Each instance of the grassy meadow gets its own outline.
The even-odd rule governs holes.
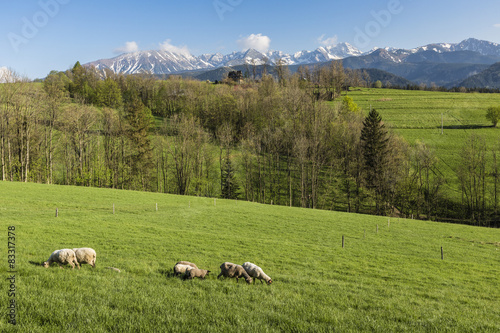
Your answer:
[[[460,93],[386,89],[355,89],[347,94],[367,113],[371,107],[377,110],[388,127],[401,135],[412,145],[418,140],[423,141],[434,150],[440,161],[440,170],[447,178],[455,178],[454,174],[460,162],[462,148],[466,139],[473,133],[484,137],[489,147],[500,144],[500,128],[493,128],[485,116],[488,106],[500,106],[500,94]]]
[[[361,332],[500,332],[500,230],[447,224],[256,204],[248,202],[93,188],[0,182],[0,227],[4,249],[0,273],[2,278],[0,300],[3,311],[0,322],[0,331],[39,332],[229,332]],[[80,270],[54,266],[47,269],[40,266],[54,249],[92,246],[97,252],[96,269],[84,264]],[[216,280],[220,265],[224,260],[240,264],[248,260],[262,267],[273,280],[273,285],[237,283],[234,279]],[[9,276],[6,251],[9,226],[15,226],[16,280],[16,327],[7,323]],[[179,260],[188,260],[212,272],[206,280],[185,281],[172,276],[172,267]],[[105,268],[109,266],[120,268],[120,273]],[[440,260],[442,246],[445,260]]]

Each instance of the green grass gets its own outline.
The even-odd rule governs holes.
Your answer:
[[[0,228],[4,250],[0,272],[2,291],[0,296],[3,312],[0,322],[0,331],[41,332],[159,332],[167,331],[242,332],[362,332],[500,332],[500,230],[399,219],[380,217],[275,206],[236,201],[214,199],[116,190],[3,182],[0,187]],[[97,268],[83,265],[81,270],[39,267],[54,249],[91,246],[97,251]],[[248,285],[233,279],[217,280],[220,264],[225,261],[240,263],[250,261],[260,265],[274,281],[272,285]],[[6,254],[8,226],[16,226],[16,277],[17,327],[7,324],[6,310],[8,281]],[[212,272],[207,280],[184,281],[170,275],[177,260],[189,260]],[[105,269],[108,265],[119,268],[121,273]],[[340,245],[345,235],[345,249]],[[445,251],[441,261],[441,246]]]
[[[489,149],[500,146],[500,128],[493,128],[485,116],[488,106],[500,106],[500,94],[458,93],[398,90],[392,89],[355,89],[347,94],[368,114],[371,107],[376,109],[380,114],[387,127],[404,137],[410,145],[414,145],[417,140],[423,141],[434,151],[440,162],[438,167],[448,181],[448,188],[456,194],[452,196],[459,196],[456,174],[457,168],[461,161],[461,152],[466,139],[473,133],[484,137]],[[441,128],[443,118],[443,135]]]

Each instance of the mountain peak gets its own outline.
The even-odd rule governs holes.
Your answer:
[[[235,52],[225,55],[220,53],[210,54],[205,54],[198,56],[182,53],[177,53],[172,50],[159,50],[142,51],[131,53],[123,54],[111,59],[104,59],[85,64],[88,66],[95,66],[98,70],[109,69],[117,73],[132,74],[137,73],[166,74],[178,73],[193,70],[197,70],[217,68],[227,66],[234,66],[248,64],[254,65],[275,64],[279,61],[283,61],[286,65],[305,64],[341,59],[351,56],[356,56],[361,55],[361,51],[347,43],[341,43],[334,46],[324,47],[319,48],[314,51],[306,51],[298,52],[292,55],[279,51],[269,51],[264,53],[251,48],[243,51]]]
[[[273,51],[261,52],[252,48],[224,55],[218,52],[213,54],[206,54],[195,56],[185,52],[178,52],[174,49],[143,51],[125,54],[109,59],[98,60],[85,65],[93,65],[100,70],[107,68],[117,73],[132,74],[136,73],[169,74],[184,72],[194,70],[201,70],[218,68],[226,66],[276,64],[279,60],[288,65],[304,65],[367,55],[395,63],[404,62],[415,55],[419,55],[420,62],[438,58],[432,54],[442,54],[459,51],[467,51],[474,52],[477,56],[500,57],[500,44],[470,38],[456,44],[444,43],[434,43],[408,50],[389,47],[377,49],[364,53],[349,43],[340,43],[330,46],[322,46],[313,51],[304,50],[290,55],[280,51]],[[484,61],[490,62],[490,58]]]
[[[495,43],[487,41],[475,39],[476,38],[469,38],[455,45],[455,50],[463,50],[479,52],[483,55],[494,56],[500,56],[500,44]]]

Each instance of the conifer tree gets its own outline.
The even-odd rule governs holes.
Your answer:
[[[222,171],[222,192],[221,194],[223,198],[228,199],[235,199],[238,197],[238,193],[239,187],[236,182],[235,176],[235,172],[229,154],[225,160],[225,165]]]
[[[375,194],[375,198],[377,209],[377,214],[382,214],[381,205],[383,201],[384,187],[383,171],[387,163],[388,147],[388,135],[381,117],[377,111],[374,108],[365,119],[363,123],[363,127],[361,133],[361,137],[364,161],[365,181],[368,188],[373,190]]]

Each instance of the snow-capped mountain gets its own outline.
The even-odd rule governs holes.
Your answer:
[[[114,58],[95,61],[87,64],[95,67],[99,70],[108,69],[116,73],[133,74],[140,73],[163,74],[170,74],[196,70],[208,70],[223,67],[228,67],[248,64],[252,65],[275,64],[279,61],[287,65],[304,65],[354,57],[369,56],[373,59],[380,59],[396,63],[430,61],[434,59],[441,59],[435,54],[446,54],[450,52],[467,51],[474,54],[475,59],[469,63],[475,63],[478,56],[485,56],[494,59],[500,56],[500,45],[495,43],[471,38],[455,44],[445,43],[430,44],[412,49],[377,48],[369,52],[364,53],[348,43],[340,43],[334,46],[320,47],[313,51],[302,51],[290,54],[279,51],[260,52],[253,49],[223,55],[219,53],[196,56],[186,53],[180,54],[167,51],[145,51],[123,54]],[[470,55],[462,52],[460,57],[461,62]],[[480,60],[487,62],[491,60]]]
[[[426,61],[439,63],[446,62],[492,63],[500,60],[500,44],[471,38],[458,43],[453,44],[449,43],[435,43],[410,49],[399,49],[391,47],[377,48],[363,54],[362,56],[372,55],[376,55],[382,59],[389,60],[395,63],[412,62],[421,62]],[[483,59],[477,59],[483,57]]]
[[[468,38],[470,39],[465,40],[460,43],[453,45],[453,51],[471,51],[478,52],[483,55],[496,56],[500,56],[500,44],[495,43],[486,41],[479,40],[472,38]]]
[[[259,65],[268,64],[273,65],[280,61],[286,65],[306,64],[341,59],[351,56],[358,56],[363,53],[348,43],[342,43],[332,47],[321,47],[313,51],[306,51],[298,52],[292,55],[279,51],[271,51],[263,53],[253,49],[249,49],[241,52],[235,52],[225,55],[219,53],[196,56],[188,54],[179,54],[161,50],[149,51],[145,51],[123,54],[114,58],[95,61],[87,64],[89,66],[94,66],[99,70],[108,69],[116,73],[133,74],[140,73],[163,74],[169,74],[183,72],[193,70],[200,70],[209,69],[227,66],[250,65]]]
[[[199,57],[183,54],[174,53],[167,51],[154,50],[152,51],[145,51],[123,54],[115,58],[100,60],[86,64],[91,66],[95,66],[97,70],[101,70],[108,69],[116,73],[133,74],[143,73],[160,74],[167,74],[192,70],[214,68],[215,66]]]
[[[456,44],[442,43],[430,44],[409,50],[412,53],[416,53],[424,51],[433,51],[439,53],[461,51],[471,51],[480,53],[481,55],[490,56],[500,56],[500,44],[495,43],[476,39],[470,38]]]

